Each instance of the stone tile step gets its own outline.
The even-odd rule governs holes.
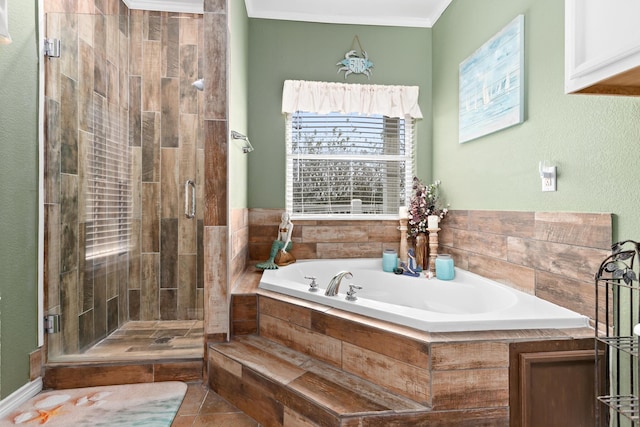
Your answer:
[[[151,382],[168,381],[200,381],[203,377],[204,359],[190,359],[109,361],[88,361],[80,362],[76,361],[48,363],[44,366],[43,375],[43,385],[45,389],[62,389]]]
[[[212,344],[209,359],[209,384],[212,389],[264,425],[277,425],[300,424],[301,419],[311,425],[342,426],[360,425],[365,420],[370,423],[378,420],[381,424],[418,421],[431,410],[427,407],[354,375],[259,336],[251,335],[234,338],[233,342]]]

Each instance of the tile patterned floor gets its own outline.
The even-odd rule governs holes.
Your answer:
[[[54,361],[64,361],[71,360],[78,361],[101,360],[145,360],[151,358],[156,359],[203,358],[203,321],[195,320],[181,320],[179,321],[131,321],[125,324],[97,344],[81,354],[71,354],[56,358]]]
[[[182,404],[172,424],[172,427],[258,427],[261,425],[248,416],[201,383],[188,383],[188,389]]]
[[[203,321],[130,321],[102,341],[84,353],[67,355],[57,361],[71,360],[78,361],[101,360],[147,360],[151,355],[154,359],[173,358],[203,358]],[[204,383],[188,383],[188,390],[171,427],[261,427],[258,423],[211,390]]]

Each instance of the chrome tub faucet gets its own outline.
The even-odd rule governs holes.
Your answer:
[[[327,296],[334,296],[338,294],[340,285],[343,278],[346,277],[349,279],[353,278],[352,273],[347,271],[342,271],[334,276],[329,283],[326,289],[325,294]]]

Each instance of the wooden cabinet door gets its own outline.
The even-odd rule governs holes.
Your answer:
[[[596,394],[595,389],[595,352],[593,340],[569,340],[565,342],[559,341],[519,343],[511,346],[510,387],[510,427],[579,427],[586,426],[591,427],[595,425]]]
[[[520,367],[522,404],[521,409],[522,427],[551,426],[594,426],[595,415],[594,368],[594,350],[576,350],[569,351],[530,353],[520,354],[521,362]]]

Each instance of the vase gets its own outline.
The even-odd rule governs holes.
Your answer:
[[[427,259],[427,238],[426,234],[421,232],[417,234],[415,241],[415,250],[416,262],[418,267],[424,270],[429,265],[425,262]]]

